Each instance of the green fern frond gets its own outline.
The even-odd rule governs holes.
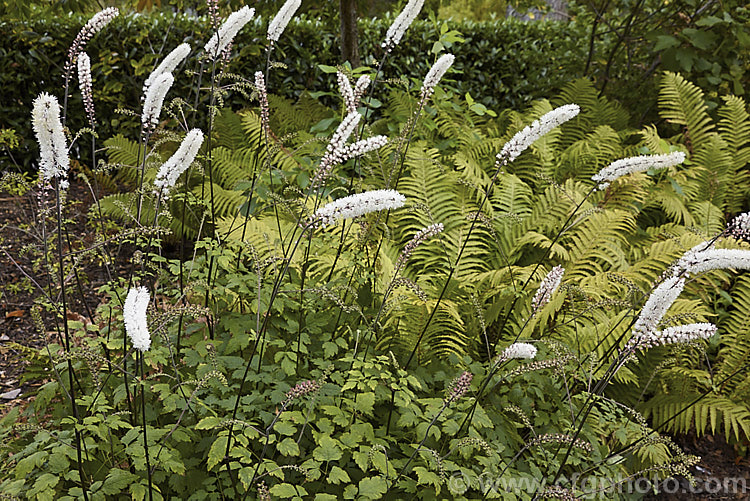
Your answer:
[[[713,132],[714,126],[705,104],[702,90],[677,73],[665,72],[660,83],[659,106],[661,116],[671,122],[684,127],[684,135],[690,151],[695,151],[703,145],[709,134]]]

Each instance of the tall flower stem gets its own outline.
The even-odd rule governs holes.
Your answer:
[[[149,489],[149,501],[153,501],[153,492],[152,477],[148,445],[147,432],[146,409],[146,401],[145,397],[146,383],[143,365],[143,353],[139,350],[135,350],[140,372],[141,384],[141,401],[142,419],[143,441]]]

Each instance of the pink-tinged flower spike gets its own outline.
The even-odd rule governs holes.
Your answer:
[[[134,348],[144,352],[150,348],[151,340],[148,329],[146,312],[150,299],[150,295],[148,291],[145,287],[133,287],[129,291],[124,304],[123,313],[126,332],[130,339]]]
[[[173,84],[174,79],[171,73],[163,73],[155,78],[148,90],[145,96],[142,115],[142,125],[147,130],[153,130],[158,124],[164,99],[166,94]]]
[[[637,345],[643,339],[655,332],[664,315],[684,289],[685,281],[684,277],[671,277],[663,281],[659,286],[654,289],[649,297],[633,327],[633,335],[634,341]]]
[[[732,268],[750,270],[750,250],[730,249],[710,249],[703,251],[695,252],[687,258],[683,257],[681,261],[687,274],[699,273],[712,270]]]
[[[729,224],[727,228],[727,233],[736,239],[750,242],[750,212],[747,212],[735,217]]]
[[[472,372],[464,371],[461,375],[452,381],[449,387],[444,401],[444,405],[447,405],[458,400],[463,397],[470,387],[473,376]]]
[[[406,245],[404,248],[395,265],[395,269],[397,270],[406,263],[416,248],[427,239],[437,235],[444,230],[444,225],[441,223],[437,223],[426,227],[418,231]]]
[[[401,40],[406,30],[411,24],[419,13],[424,3],[424,0],[409,0],[404,8],[394,21],[387,31],[385,39],[381,46],[388,52],[394,48]]]
[[[185,137],[175,153],[162,165],[158,172],[154,182],[155,192],[161,192],[165,199],[168,195],[168,190],[174,186],[179,177],[193,162],[204,140],[204,135],[200,129],[192,129]]]
[[[267,38],[272,43],[277,42],[280,36],[283,32],[291,19],[300,6],[301,4],[301,0],[287,0],[280,9],[269,25],[268,29]]]
[[[260,103],[261,119],[262,124],[265,129],[269,131],[269,104],[267,90],[263,72],[259,71],[255,73],[255,86],[258,93],[258,98]]]
[[[514,343],[506,348],[501,355],[502,360],[519,359],[533,359],[537,353],[537,348],[531,344],[519,342],[521,343]]]
[[[597,187],[598,191],[607,188],[611,182],[625,175],[637,172],[642,172],[651,169],[661,169],[681,164],[685,159],[685,153],[681,152],[673,152],[673,153],[658,155],[646,155],[621,159],[614,162],[600,171],[592,177],[592,180],[598,183]]]
[[[655,346],[674,344],[685,344],[700,339],[708,339],[716,333],[717,327],[710,323],[695,323],[666,328],[661,331],[656,331],[648,335],[637,338],[633,338],[629,343],[629,347],[634,349],[645,350]]]
[[[40,175],[44,181],[49,181],[55,178],[62,178],[66,176],[69,168],[68,150],[60,116],[61,109],[57,98],[47,93],[42,93],[33,101],[32,124],[40,147]],[[60,188],[67,188],[67,180],[60,180]]]
[[[549,302],[553,294],[560,285],[565,270],[563,267],[558,265],[553,268],[545,277],[542,282],[532,301],[532,317]]]
[[[189,44],[183,43],[178,46],[168,54],[158,66],[151,73],[144,83],[143,90],[143,96],[147,94],[149,88],[158,76],[165,73],[172,73],[177,67],[189,55],[191,48]]]
[[[503,164],[507,164],[513,161],[532,144],[538,139],[545,135],[555,128],[577,116],[580,111],[580,107],[575,104],[568,104],[557,108],[547,113],[519,132],[514,135],[503,147],[501,151],[497,156],[497,165]]]
[[[92,89],[92,82],[90,62],[89,56],[83,51],[78,57],[77,65],[78,67],[78,71],[79,83],[84,105],[85,111],[90,124],[91,128],[95,128],[96,123]]]
[[[119,10],[114,7],[109,7],[104,9],[93,16],[81,30],[74,40],[68,52],[68,59],[65,66],[65,72],[70,71],[77,60],[78,55],[83,51],[86,45],[91,38],[108,24],[112,20],[119,15]]]
[[[233,39],[236,35],[252,18],[254,14],[254,9],[245,6],[240,9],[230,14],[219,29],[206,44],[204,48],[205,52],[210,58],[214,60],[218,58],[226,47]]]
[[[310,224],[315,225],[321,225],[325,226],[334,223],[340,219],[350,219],[361,216],[374,211],[398,209],[404,205],[406,198],[395,190],[374,190],[345,197],[332,202],[317,210],[315,214],[311,217]]]
[[[454,62],[455,58],[452,54],[443,54],[435,63],[428,72],[423,83],[420,94],[422,101],[426,101],[432,95],[435,87],[446,72]]]

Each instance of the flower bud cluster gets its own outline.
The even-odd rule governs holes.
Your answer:
[[[565,270],[562,266],[559,265],[552,268],[552,270],[546,275],[532,300],[532,317],[540,310],[550,301],[551,297],[560,284]]]
[[[91,127],[94,128],[96,123],[92,89],[92,81],[90,59],[88,55],[83,51],[78,57],[78,62],[77,60],[79,83],[85,111]]]
[[[285,407],[294,400],[315,392],[319,391],[322,386],[318,381],[312,380],[308,380],[303,382],[298,383],[285,394],[285,399],[282,405]]]
[[[503,147],[501,151],[497,156],[497,165],[507,164],[513,161],[532,144],[538,139],[545,135],[555,128],[575,117],[580,111],[580,107],[575,104],[568,104],[557,108],[547,113],[519,132],[514,135]]]
[[[444,227],[442,223],[436,223],[419,230],[405,246],[395,265],[397,270],[406,263],[416,248],[427,239],[437,235],[443,231]]]
[[[685,285],[685,278],[674,276],[665,280],[654,289],[648,299],[634,325],[632,330],[633,334],[633,343],[639,346],[641,341],[654,333],[658,325],[666,312],[683,290]]]
[[[230,14],[218,30],[204,46],[204,51],[211,59],[216,60],[241,29],[251,20],[255,12],[253,8],[243,6],[242,8]]]
[[[406,200],[405,197],[395,190],[374,190],[345,197],[330,203],[317,210],[308,223],[312,225],[320,225],[324,226],[334,223],[340,219],[350,219],[361,216],[374,211],[398,209],[404,205]]]
[[[348,78],[345,74],[339,71],[337,74],[337,78],[340,92],[344,101],[345,106],[348,114],[355,112],[357,108],[357,104],[355,100],[355,95]]]
[[[74,40],[68,52],[68,59],[65,66],[65,72],[71,71],[79,55],[84,49],[86,45],[96,33],[100,31],[111,21],[119,15],[119,10],[115,7],[110,7],[104,9],[93,16],[80,31]]]
[[[746,212],[734,218],[729,224],[727,228],[727,234],[728,234],[739,240],[750,242],[750,212]]]
[[[301,0],[287,0],[279,10],[277,14],[269,24],[267,36],[268,40],[272,42],[277,42],[280,36],[288,24],[295,12],[297,11],[301,4]]]
[[[263,72],[259,71],[255,73],[255,85],[260,105],[261,117],[261,122],[264,130],[269,131],[269,121],[270,109],[265,81]]]
[[[473,376],[472,372],[464,371],[461,375],[454,379],[449,386],[444,402],[445,406],[453,402],[458,400],[467,392],[470,387]]]
[[[548,434],[543,434],[538,436],[532,441],[530,445],[534,445],[550,443],[571,444],[575,447],[588,452],[592,452],[592,448],[591,444],[581,439],[576,438],[576,439],[569,435],[557,433],[552,433]]]
[[[652,169],[661,169],[681,164],[685,159],[685,153],[681,152],[673,152],[673,153],[658,155],[646,155],[621,159],[613,162],[608,166],[604,168],[591,178],[597,183],[597,189],[602,190],[608,187],[611,182],[625,175],[637,172],[642,172]]]

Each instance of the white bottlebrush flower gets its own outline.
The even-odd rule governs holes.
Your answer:
[[[352,113],[356,111],[355,95],[348,78],[345,74],[339,71],[337,74],[337,78],[339,86],[340,93],[342,96],[348,114]]]
[[[145,287],[135,287],[130,289],[124,303],[123,314],[126,332],[132,343],[134,348],[144,352],[150,348],[151,338],[149,333],[146,314],[148,305],[150,300],[150,295],[148,291]]]
[[[710,323],[695,323],[676,326],[667,328],[661,331],[656,331],[650,334],[637,339],[635,338],[629,342],[629,347],[636,349],[644,350],[656,346],[660,346],[672,344],[685,344],[700,339],[707,339],[713,336],[717,332],[717,327]]]
[[[651,169],[661,169],[680,164],[685,160],[685,153],[681,152],[673,152],[673,153],[657,155],[646,155],[621,159],[613,162],[593,176],[592,180],[598,183],[597,189],[601,190],[607,188],[611,182],[625,175],[637,172],[642,172]]]
[[[143,95],[147,95],[148,89],[158,76],[165,73],[172,73],[177,67],[189,54],[191,49],[190,45],[186,43],[182,43],[169,53],[163,60],[151,73],[144,83],[143,90]]]
[[[218,58],[227,46],[241,29],[251,20],[254,14],[254,9],[245,6],[240,9],[230,14],[218,30],[205,45],[204,49],[206,54],[212,59]]]
[[[383,146],[387,143],[387,138],[381,135],[361,140],[351,144],[347,144],[348,139],[359,123],[361,116],[357,111],[350,113],[344,118],[331,139],[322,158],[317,172],[313,179],[313,186],[322,186],[329,175],[333,167],[346,161],[351,158],[358,156]]]
[[[424,3],[424,0],[409,0],[406,5],[388,29],[382,46],[388,52],[399,43],[408,27],[409,27],[419,13]]]
[[[173,84],[174,79],[171,73],[164,73],[157,76],[149,87],[144,99],[142,117],[142,124],[145,129],[150,130],[156,127],[158,123],[164,99],[166,94]]]
[[[519,359],[533,359],[537,353],[537,348],[531,344],[522,342],[518,343],[514,343],[506,348],[501,355],[502,360]]]
[[[696,252],[686,257],[684,256],[680,261],[684,269],[687,274],[699,273],[713,270],[730,268],[750,270],[750,250],[732,249],[708,249],[708,250]]]
[[[279,10],[273,20],[269,23],[267,37],[272,42],[277,42],[280,36],[283,32],[291,19],[300,6],[301,4],[301,0],[287,0]]]
[[[727,233],[737,239],[740,240],[750,241],[750,211],[737,216],[731,221],[727,227]]]
[[[455,58],[452,54],[445,54],[440,57],[430,69],[425,77],[420,93],[421,98],[423,101],[429,98],[434,91],[435,87],[446,72],[454,62]]]
[[[684,289],[685,281],[684,277],[669,277],[653,290],[642,310],[633,327],[633,337],[637,342],[655,332],[658,325],[666,312]]]
[[[696,261],[696,255],[707,250],[714,248],[714,243],[710,241],[705,241],[696,245],[684,253],[678,261],[673,265],[672,270],[673,277],[679,276],[686,272],[687,268]]]
[[[199,129],[192,129],[185,137],[176,151],[161,167],[158,172],[154,182],[155,190],[166,196],[169,189],[173,187],[179,177],[193,162],[204,140],[204,133]]]
[[[109,7],[95,14],[86,24],[77,35],[68,51],[68,58],[65,69],[67,71],[71,70],[81,52],[92,37],[102,29],[113,19],[119,15],[119,10],[114,7]]]
[[[363,96],[367,88],[371,82],[370,76],[366,75],[360,76],[355,84],[354,90],[355,106],[356,107]]]
[[[321,225],[325,226],[334,223],[340,219],[350,219],[364,215],[374,211],[398,209],[404,205],[406,198],[395,190],[387,189],[375,190],[348,196],[329,203],[316,211],[316,213],[311,217],[310,224],[315,225]]]
[[[66,140],[60,117],[61,110],[57,98],[47,93],[42,93],[33,101],[32,124],[40,147],[40,173],[43,180],[48,181],[66,176],[69,168],[69,160]],[[64,179],[60,181],[63,186],[67,183]]]
[[[498,164],[506,164],[513,161],[534,142],[557,127],[578,115],[580,108],[577,104],[567,104],[559,107],[547,113],[519,132],[514,135],[503,147],[501,151],[497,156],[497,160]]]
[[[552,270],[546,275],[532,300],[532,317],[549,302],[553,294],[560,285],[565,269],[559,265],[552,268]]]
[[[93,102],[91,69],[89,56],[84,51],[79,55],[77,63],[78,69],[79,84],[83,100],[85,112],[92,128],[94,128],[96,123],[94,104]]]

